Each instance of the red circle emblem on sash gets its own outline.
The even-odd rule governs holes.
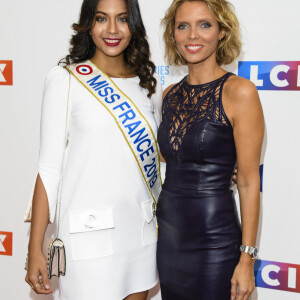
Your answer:
[[[79,74],[84,75],[88,75],[92,73],[93,71],[93,69],[88,65],[78,65],[76,68],[76,70]]]

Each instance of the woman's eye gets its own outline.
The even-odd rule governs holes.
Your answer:
[[[123,17],[118,19],[120,20],[118,21],[123,22],[127,22],[129,20],[125,17]]]
[[[177,27],[179,30],[183,30],[187,28],[187,25],[183,24],[179,24],[181,25],[177,25],[179,26]]]
[[[210,28],[211,26],[211,24],[209,23],[204,23],[200,26],[203,28]]]
[[[104,17],[99,17],[101,16],[97,17],[96,16],[96,21],[103,22],[107,19]]]

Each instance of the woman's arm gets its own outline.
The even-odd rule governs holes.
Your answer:
[[[42,294],[48,294],[52,292],[50,289],[50,282],[47,276],[47,263],[45,258],[42,252],[42,245],[49,219],[49,208],[47,195],[42,180],[38,174],[36,181],[34,193],[33,197],[32,210],[32,217],[31,224],[30,237],[28,247],[28,271],[25,280],[37,293]],[[40,285],[39,280],[39,276],[42,276],[42,281],[44,288]]]
[[[41,118],[40,145],[38,174],[35,187],[32,206],[32,214],[30,238],[28,248],[28,270],[25,280],[37,293],[46,294],[53,292],[49,289],[50,283],[47,276],[47,263],[42,251],[42,246],[44,237],[48,222],[54,222],[59,185],[61,177],[62,166],[66,140],[66,129],[67,113],[71,109],[67,109],[68,103],[68,94],[70,78],[68,72],[64,69],[60,67],[55,67],[49,73],[45,82]],[[43,285],[39,284],[39,276],[41,276]]]
[[[234,138],[236,147],[238,172],[237,175],[237,184],[240,200],[242,228],[242,244],[248,246],[256,246],[256,240],[259,216],[260,204],[260,184],[259,167],[261,151],[264,133],[264,122],[262,109],[256,87],[249,81],[238,77],[234,77],[228,83],[227,93],[223,92],[228,100],[225,102],[229,112],[229,117],[233,127]],[[242,252],[239,263],[236,268],[232,280],[232,299],[245,300],[250,296],[255,286],[254,279],[254,261],[249,254]],[[237,293],[237,286],[238,288],[238,296]]]

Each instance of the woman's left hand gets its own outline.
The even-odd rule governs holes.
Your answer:
[[[233,278],[232,276],[231,283],[231,300],[248,300],[253,291],[255,287],[254,270],[254,259],[253,261],[250,257],[245,260],[240,260],[234,271]]]

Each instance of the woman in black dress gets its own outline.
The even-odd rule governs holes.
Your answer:
[[[256,87],[249,81],[224,70],[221,65],[230,63],[240,54],[239,25],[231,6],[226,0],[206,0],[202,1],[174,0],[163,21],[166,27],[164,36],[167,57],[172,65],[187,64],[190,73],[178,83],[167,88],[164,94],[162,123],[159,129],[158,140],[162,154],[167,163],[166,177],[157,210],[158,224],[158,246],[157,259],[163,300],[247,300],[255,287],[254,276],[254,259],[257,251],[256,242],[260,203],[259,184],[259,165],[264,129],[263,113]],[[237,183],[240,199],[242,226],[239,220],[232,190],[230,189],[232,173],[237,163],[238,168]]]

